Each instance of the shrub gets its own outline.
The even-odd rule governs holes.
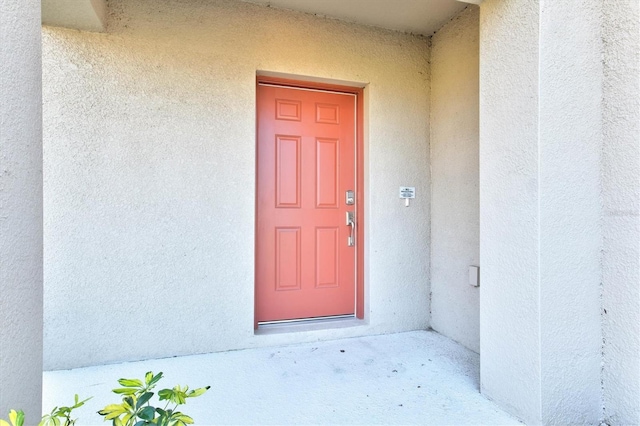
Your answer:
[[[162,371],[154,375],[153,372],[147,372],[144,380],[132,379],[118,379],[121,388],[112,389],[114,393],[122,396],[122,402],[108,405],[98,412],[106,421],[111,420],[113,426],[184,426],[195,423],[191,417],[177,410],[180,405],[185,405],[188,399],[200,396],[208,390],[210,386],[191,390],[186,386],[182,387],[178,385],[170,389],[163,389],[158,392],[158,402],[166,401],[162,408],[151,405],[151,401],[155,394],[152,391],[163,377]],[[84,405],[90,398],[81,401],[76,393],[73,406],[55,407],[50,413],[43,416],[38,426],[74,426],[77,420],[71,417],[74,410]],[[10,410],[8,420],[0,419],[0,426],[24,426],[25,416],[23,411]]]

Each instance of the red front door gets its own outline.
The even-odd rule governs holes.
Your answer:
[[[356,258],[354,226],[347,225],[347,212],[356,212],[356,206],[347,204],[346,191],[356,191],[355,95],[260,84],[257,89],[257,216],[256,249],[256,322],[307,318],[351,314],[355,313]]]

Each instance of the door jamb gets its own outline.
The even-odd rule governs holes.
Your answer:
[[[364,162],[364,89],[360,87],[345,86],[336,84],[296,80],[262,75],[256,75],[256,88],[259,83],[275,84],[295,88],[312,89],[347,93],[356,95],[356,162],[357,166],[356,175],[357,197],[356,216],[357,220],[356,235],[358,251],[356,258],[356,318],[364,320],[364,241],[365,217]],[[257,172],[257,150],[258,122],[256,118],[256,174]],[[254,328],[257,329],[257,322],[254,314]],[[255,216],[257,221],[257,201],[255,207]],[[255,294],[255,269],[254,271],[254,296]],[[254,255],[254,260],[257,255],[257,246]],[[254,298],[254,312],[257,301]]]

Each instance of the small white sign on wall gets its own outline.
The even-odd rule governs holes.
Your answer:
[[[405,201],[405,206],[408,207],[409,205],[409,200],[411,199],[415,199],[415,187],[411,187],[401,186],[399,189],[399,195],[400,199],[404,199]]]
[[[409,187],[401,186],[399,190],[399,194],[401,199],[414,199],[415,197],[415,187]]]

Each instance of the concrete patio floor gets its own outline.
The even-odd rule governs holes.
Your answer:
[[[192,388],[211,385],[211,389],[203,396],[188,401],[181,411],[192,416],[198,425],[231,424],[407,424],[435,425],[454,424],[510,425],[521,424],[479,393],[479,355],[432,331],[417,331],[396,334],[366,337],[282,347],[252,349],[110,365],[44,373],[43,408],[48,412],[55,405],[69,405],[77,392],[81,397],[94,396],[85,406],[77,410],[78,425],[96,425],[105,424],[95,412],[109,403],[120,402],[120,398],[110,390],[118,386],[117,378],[142,378],[147,371],[165,372],[159,388],[188,384]]]

